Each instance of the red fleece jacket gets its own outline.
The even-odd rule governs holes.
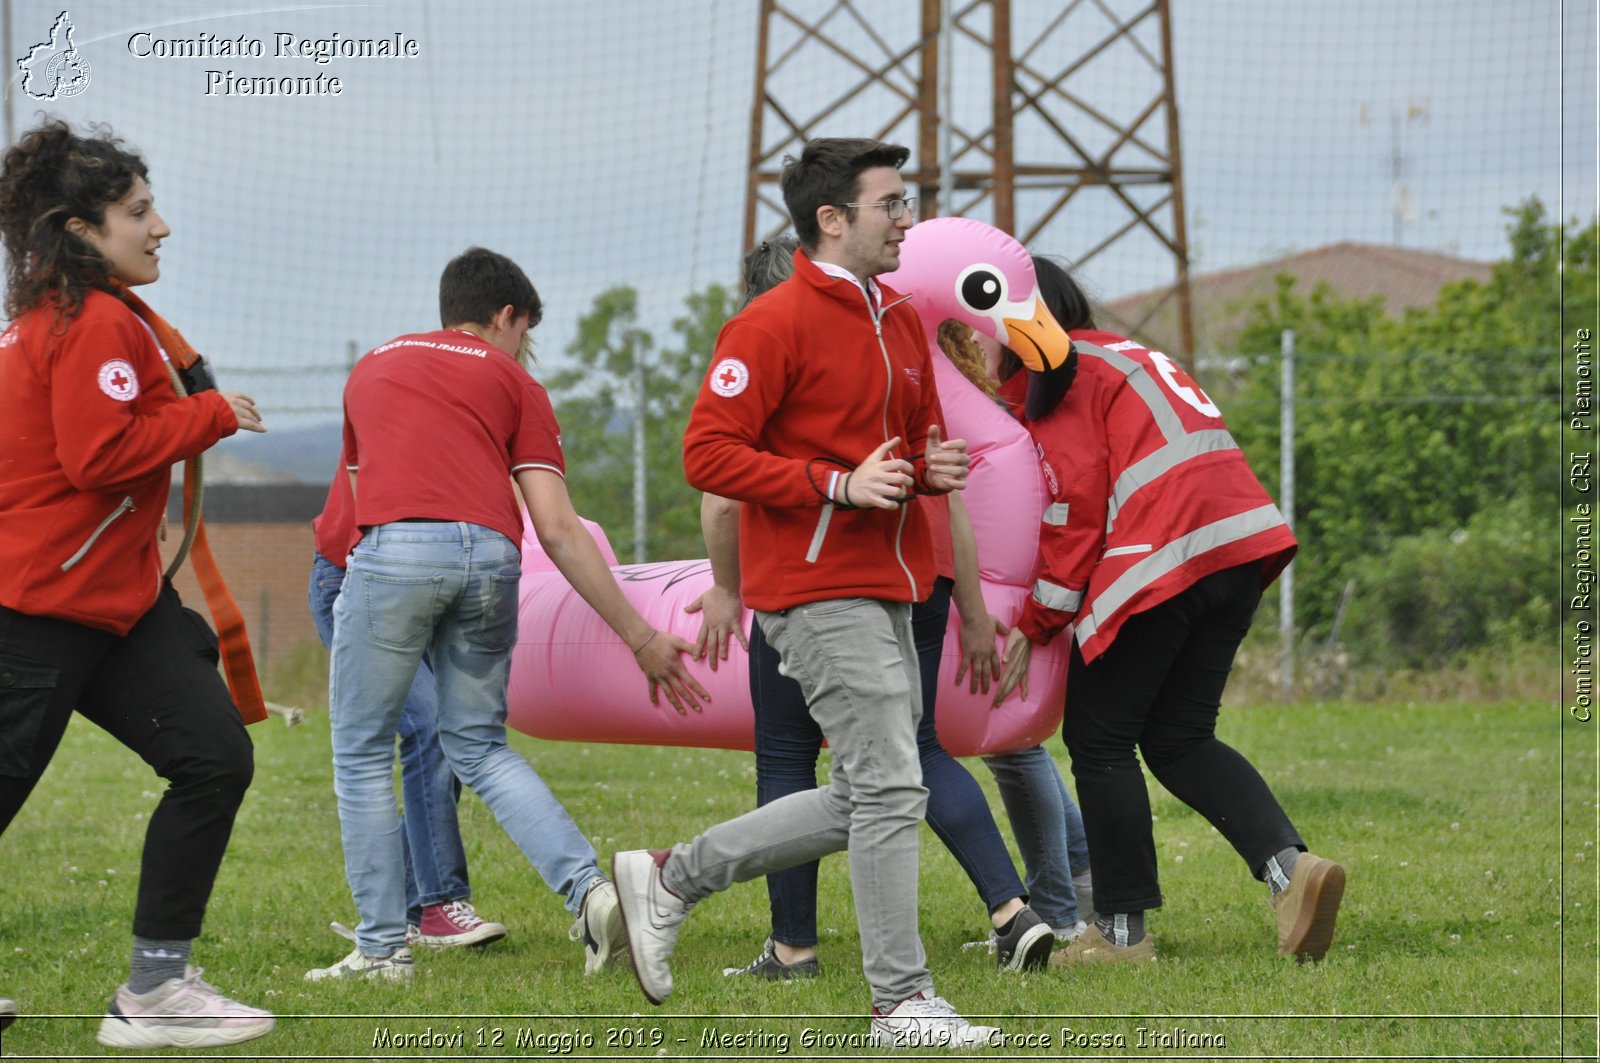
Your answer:
[[[893,455],[912,459],[919,484],[926,470],[922,458],[928,426],[943,423],[927,345],[918,316],[903,298],[884,287],[881,311],[873,312],[859,283],[828,276],[797,250],[794,275],[752,303],[723,328],[684,437],[686,477],[695,488],[741,501],[742,594],[752,608],[774,611],[810,601],[854,597],[917,602],[929,594],[935,572],[924,504],[913,500],[892,510],[835,508],[824,496],[830,473],[853,469],[889,438],[902,438]]]
[[[239,427],[228,402],[215,391],[182,398],[174,391],[153,336],[131,310],[110,294],[90,290],[79,314],[62,327],[55,308],[41,305],[20,316],[0,338],[0,520],[0,605],[31,615],[52,616],[124,635],[154,602],[162,584],[157,529],[166,506],[172,465],[200,453]]]

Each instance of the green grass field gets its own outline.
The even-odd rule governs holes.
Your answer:
[[[1323,965],[1299,967],[1279,959],[1265,893],[1206,822],[1152,786],[1166,906],[1149,920],[1162,957],[1145,967],[1001,976],[986,953],[959,948],[988,927],[968,881],[930,832],[924,831],[921,928],[939,991],[971,1018],[993,1019],[1014,1041],[987,1058],[1475,1059],[1596,1058],[1596,733],[1550,704],[1254,707],[1225,709],[1222,734],[1260,767],[1315,850],[1345,863],[1350,880],[1334,948]],[[330,920],[355,920],[342,869],[324,713],[293,730],[274,719],[254,728],[258,767],[194,957],[221,988],[280,1016],[273,1035],[215,1055],[344,1058],[878,1056],[860,1044],[868,1005],[843,859],[824,861],[821,904],[823,978],[789,986],[723,979],[720,968],[753,959],[766,933],[766,890],[756,881],[704,902],[685,926],[674,962],[678,991],[661,1010],[649,1006],[626,969],[584,979],[580,948],[566,938],[570,919],[473,796],[460,809],[479,911],[511,928],[506,940],[477,952],[420,953],[411,984],[307,985],[302,972],[337,959],[348,946],[326,929]],[[109,1055],[93,1038],[109,992],[125,975],[141,833],[160,784],[137,759],[80,719],[27,807],[0,843],[0,995],[16,998],[24,1015],[0,1046],[6,1056],[64,1058]],[[753,803],[753,762],[747,754],[666,748],[563,745],[513,738],[565,802],[607,864],[612,850],[669,844]],[[997,809],[988,772],[971,763]]]

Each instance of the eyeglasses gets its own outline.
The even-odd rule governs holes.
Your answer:
[[[876,202],[866,202],[844,203],[835,205],[849,208],[878,207],[885,209],[889,220],[898,220],[908,213],[914,213],[914,207],[917,197],[912,196],[888,199]]]

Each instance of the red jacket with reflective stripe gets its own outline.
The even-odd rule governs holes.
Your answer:
[[[29,615],[55,617],[124,635],[154,602],[162,584],[157,529],[167,503],[172,465],[200,453],[238,428],[229,403],[216,391],[181,398],[174,390],[153,336],[132,311],[110,294],[91,289],[79,314],[60,329],[56,309],[42,306],[26,312],[0,336],[0,494],[0,605]]]
[[[1072,621],[1086,661],[1104,652],[1128,617],[1164,602],[1211,573],[1252,561],[1262,562],[1263,587],[1276,578],[1298,549],[1293,535],[1225,427],[1220,412],[1198,385],[1166,356],[1110,333],[1077,330],[1070,334],[1079,352],[1079,369],[1069,392],[1053,412],[1027,426],[1038,445],[1053,504],[1047,508],[1041,530],[1038,579],[1018,624],[1033,642],[1045,643]]]
[[[933,582],[932,545],[921,501],[892,508],[837,509],[823,498],[831,474],[854,468],[890,438],[901,437],[893,456],[912,457],[917,481],[922,481],[924,440],[930,424],[944,424],[921,320],[905,299],[881,285],[883,308],[876,318],[859,284],[827,275],[797,250],[794,274],[731,319],[719,334],[712,362],[690,416],[683,444],[686,478],[693,487],[742,502],[740,524],[742,595],[751,608],[774,611],[810,601],[854,597],[910,602],[927,598]]]

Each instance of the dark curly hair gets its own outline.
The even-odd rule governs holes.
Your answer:
[[[0,162],[0,239],[6,255],[5,315],[13,319],[47,299],[66,319],[77,315],[88,288],[111,289],[109,265],[91,244],[66,230],[69,219],[78,218],[95,227],[104,225],[106,206],[124,197],[137,178],[147,178],[147,166],[141,157],[123,147],[106,126],[92,126],[88,136],[79,135],[64,121],[49,118],[7,150]]]

